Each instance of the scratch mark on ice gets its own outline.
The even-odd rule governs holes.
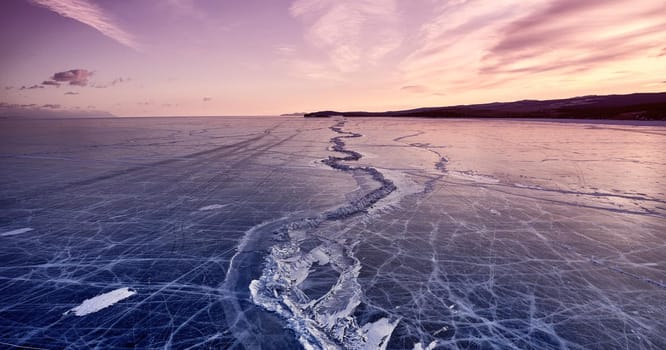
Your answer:
[[[199,209],[199,211],[206,211],[220,209],[225,207],[229,205],[230,204],[223,204],[225,205],[219,204],[215,204],[211,205],[205,206]]]
[[[4,236],[2,237],[8,236],[12,236],[20,234],[31,231],[34,229],[32,228],[20,228],[22,229],[17,229],[5,232],[0,234],[0,236]]]

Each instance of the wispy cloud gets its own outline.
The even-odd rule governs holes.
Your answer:
[[[102,84],[96,83],[98,84],[93,83],[91,86],[95,88],[104,88],[113,87],[117,85],[118,84],[127,82],[131,81],[131,78],[127,78],[119,77],[110,82],[103,84]]]
[[[124,30],[107,15],[104,12],[99,6],[87,0],[30,0],[32,3],[50,10],[64,17],[70,18],[85,24],[95,29],[104,35],[124,45],[137,50],[139,49],[139,45],[133,36]]]
[[[535,73],[556,70],[570,72],[578,72],[595,68],[637,56],[644,56],[655,49],[655,45],[666,33],[666,19],[663,15],[666,6],[650,0],[632,2],[632,7],[626,0],[590,0],[582,2],[575,0],[556,0],[536,11],[508,24],[502,32],[502,36],[498,43],[489,49],[483,60],[482,72],[493,73],[500,72],[527,72]]]
[[[292,16],[303,21],[306,27],[305,32],[306,40],[313,46],[325,52],[330,59],[334,68],[341,72],[347,73],[359,70],[364,63],[374,63],[398,47],[403,39],[403,35],[398,29],[398,21],[397,0],[297,0],[290,6],[290,12]]]
[[[61,84],[55,81],[51,80],[46,80],[41,83],[43,85],[49,85],[59,87]]]
[[[44,86],[36,84],[35,85],[29,86],[28,87],[24,86],[21,87],[20,90],[26,90],[43,89],[44,87]]]
[[[166,3],[170,6],[181,15],[186,15],[194,18],[198,20],[206,20],[208,17],[206,13],[202,8],[198,7],[195,0],[166,0]]]
[[[86,109],[79,107],[68,108],[62,105],[53,103],[41,104],[41,105],[33,103],[29,104],[21,104],[0,102],[0,116],[5,117],[18,117],[29,118],[36,117],[43,118],[56,117],[60,118],[65,117],[79,117],[102,116],[113,116],[106,112],[95,110],[95,106],[90,106]]]
[[[507,95],[509,86],[522,87],[538,85],[546,91],[566,77],[575,77],[576,81],[566,85],[569,90],[584,85],[595,87],[595,82],[613,76],[618,69],[640,71],[651,65],[639,64],[658,56],[666,30],[666,3],[660,0],[591,0],[587,1],[569,0],[536,0],[532,1],[510,0],[465,0],[440,3],[431,19],[422,25],[418,39],[418,48],[402,61],[400,67],[405,79],[405,85],[421,85],[446,91],[465,93],[481,89],[500,89]]]

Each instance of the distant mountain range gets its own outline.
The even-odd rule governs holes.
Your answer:
[[[351,112],[323,111],[304,114],[306,118],[338,116],[353,117],[412,117],[435,118],[516,118],[565,119],[600,119],[623,120],[666,120],[666,92],[660,93],[639,93],[624,95],[586,96],[553,100],[525,100],[513,102],[499,102],[483,104],[420,108],[406,110],[379,112],[369,112],[355,111]]]

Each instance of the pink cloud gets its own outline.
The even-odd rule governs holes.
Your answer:
[[[34,84],[36,85],[28,86],[30,87],[23,86],[19,89],[22,90],[26,90],[43,89],[44,87],[45,86]]]
[[[329,57],[333,69],[346,73],[357,71],[366,63],[373,64],[400,46],[404,37],[399,28],[398,24],[399,14],[396,0],[339,0],[335,1],[317,0],[296,0],[291,4],[290,11],[292,16],[301,20],[305,25],[305,37],[309,44],[323,51]]]
[[[592,0],[588,1],[566,0],[556,0],[544,7],[508,24],[503,31],[501,39],[489,50],[483,61],[481,72],[488,73],[513,72],[542,72],[554,70],[561,70],[568,72],[584,70],[638,56],[648,56],[648,52],[655,49],[655,42],[666,33],[666,17],[661,16],[658,8],[663,6],[650,1],[636,4],[635,8],[620,11],[628,6],[624,0]]]
[[[55,81],[51,80],[47,80],[40,83],[43,85],[48,85],[55,86],[59,87],[61,84]]]
[[[85,69],[72,69],[72,70],[60,72],[55,73],[51,78],[54,82],[67,82],[71,85],[80,86],[85,86],[88,84],[88,80],[94,73]]]
[[[139,45],[131,35],[125,31],[108,16],[104,12],[100,7],[86,0],[31,0],[32,3],[45,8],[67,18],[70,18],[87,25],[93,28],[108,37],[124,45],[137,50],[139,49]]]
[[[539,0],[531,1],[509,0],[475,0],[443,3],[422,26],[414,49],[400,64],[404,85],[423,86],[429,89],[446,91],[456,97],[479,102],[493,95],[519,97],[529,94],[543,95],[566,89],[568,94],[577,89],[598,89],[601,82],[620,77],[619,70],[632,71],[622,77],[626,84],[644,84],[646,75],[655,74],[659,55],[664,49],[662,42],[666,29],[665,7],[663,1],[655,0],[630,1],[626,0]],[[560,83],[562,79],[570,78],[573,74],[576,80],[565,85]],[[609,88],[609,82],[603,86]]]

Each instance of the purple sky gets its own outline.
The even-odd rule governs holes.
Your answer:
[[[328,109],[379,110],[538,98],[542,99],[580,95],[658,91],[666,91],[666,0],[655,0],[223,0],[1,0],[0,5],[0,92],[0,103],[66,109],[97,109],[123,116],[146,115],[210,115],[271,114]]]

